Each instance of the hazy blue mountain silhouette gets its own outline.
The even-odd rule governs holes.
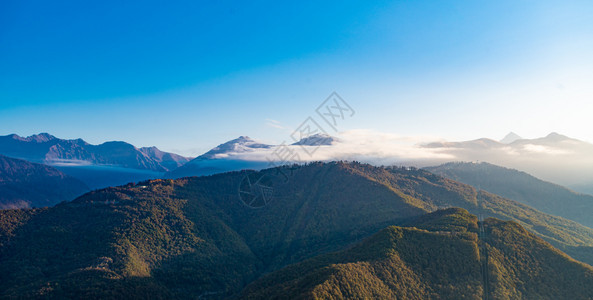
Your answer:
[[[83,182],[61,172],[53,167],[41,164],[33,163],[24,160],[12,158],[0,155],[0,209],[31,207],[39,207],[52,206],[62,201],[71,200],[90,190]]]
[[[111,141],[96,145],[90,144],[81,139],[66,140],[57,138],[47,133],[25,137],[21,137],[15,134],[0,137],[0,154],[42,164],[50,165],[69,175],[79,179],[91,188],[97,188],[125,184],[129,182],[160,178],[167,171],[179,167],[190,159],[176,154],[164,152],[155,147],[137,148],[129,143],[118,141]]]
[[[128,143],[119,141],[111,141],[96,145],[90,144],[81,139],[66,140],[57,138],[47,133],[25,137],[21,137],[15,134],[0,137],[0,154],[39,163],[51,164],[88,164],[111,165],[122,167],[164,172],[183,164],[190,159],[178,155],[160,151],[155,147],[139,149]]]

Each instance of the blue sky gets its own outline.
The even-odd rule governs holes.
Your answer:
[[[7,1],[0,2],[0,134],[18,133],[23,136],[46,131],[63,138],[82,138],[92,143],[123,139],[137,146],[155,145],[162,149],[194,156],[219,143],[243,135],[278,143],[289,139],[290,132],[304,121],[331,92],[336,91],[356,110],[355,116],[341,124],[339,130],[364,129],[408,135],[431,135],[449,139],[500,138],[510,131],[529,137],[544,136],[552,130],[593,143],[593,53],[593,3],[589,1],[372,1],[301,1],[286,5],[275,1],[209,1],[165,2],[104,1],[90,4],[77,1]]]

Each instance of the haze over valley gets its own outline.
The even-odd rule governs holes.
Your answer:
[[[100,1],[5,1],[0,2],[0,299],[539,299],[562,300],[593,299],[593,31],[593,4],[589,1],[352,1]]]

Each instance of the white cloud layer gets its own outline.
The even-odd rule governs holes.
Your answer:
[[[322,146],[309,146],[287,145],[275,146],[268,149],[251,149],[242,152],[226,153],[217,157],[222,158],[255,161],[273,161],[277,163],[341,160],[354,160],[379,165],[405,165],[421,167],[453,161],[482,161],[525,171],[543,179],[563,184],[576,184],[584,182],[593,182],[593,145],[566,137],[550,136],[545,138],[530,140],[520,140],[510,144],[503,144],[493,140],[485,139],[463,142],[447,142],[435,136],[408,136],[363,129],[340,132],[332,145]]]

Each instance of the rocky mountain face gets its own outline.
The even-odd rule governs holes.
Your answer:
[[[154,147],[145,147],[139,148],[140,151],[149,157],[153,158],[157,162],[159,163],[168,170],[173,170],[181,166],[191,159],[172,153],[164,152],[153,146]]]

